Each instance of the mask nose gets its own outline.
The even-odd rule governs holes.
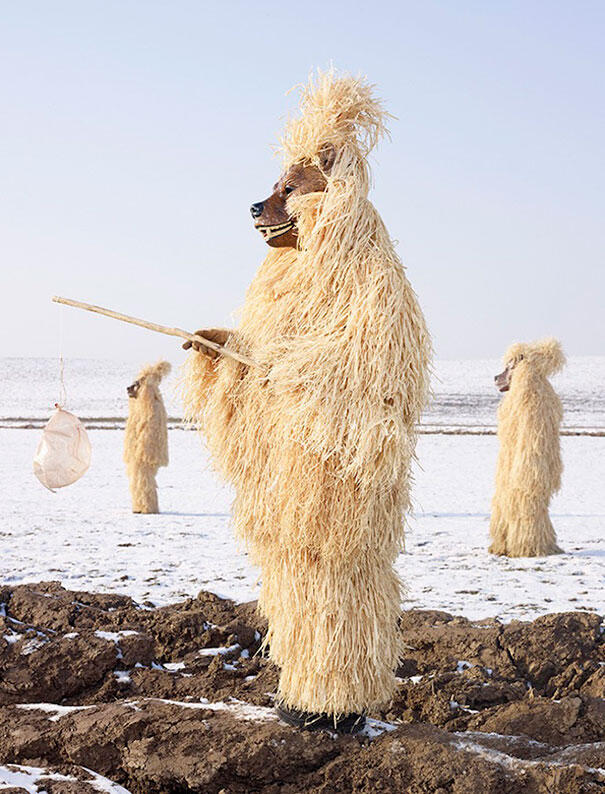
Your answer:
[[[250,212],[253,218],[258,218],[262,213],[264,209],[264,202],[258,202],[253,204],[252,204],[250,208]]]

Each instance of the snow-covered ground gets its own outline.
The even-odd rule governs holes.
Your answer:
[[[122,430],[90,430],[94,459],[90,470],[79,482],[55,494],[46,491],[32,475],[31,465],[40,430],[0,429],[0,480],[4,486],[0,513],[0,584],[55,579],[72,588],[124,592],[139,600],[162,604],[193,595],[205,588],[238,600],[250,600],[258,595],[257,573],[233,540],[229,519],[230,491],[215,479],[197,433],[174,429],[169,434],[171,465],[159,473],[161,516],[132,516],[122,458]],[[416,513],[411,521],[406,552],[396,562],[409,590],[408,606],[439,609],[476,618],[497,615],[507,620],[516,617],[528,619],[543,613],[576,609],[592,609],[605,614],[605,438],[584,436],[563,438],[565,470],[563,490],[554,500],[551,513],[564,554],[542,559],[496,559],[487,554],[489,513],[497,446],[494,436],[425,435],[420,438],[418,450],[421,467],[416,474]]]
[[[439,428],[450,427],[495,427],[499,396],[494,387],[493,376],[502,369],[500,360],[435,361],[432,385],[434,397],[423,418],[423,424]],[[103,419],[103,426],[120,426],[128,411],[126,388],[135,378],[141,364],[120,361],[69,359],[65,361],[65,381],[67,392],[67,408],[83,418]],[[0,424],[16,426],[27,424],[27,420],[45,420],[59,395],[59,367],[57,359],[5,358],[1,360],[3,377],[0,381],[0,420]],[[562,397],[565,409],[564,426],[568,428],[605,428],[605,357],[570,357],[567,368],[552,381]],[[176,384],[180,367],[185,358],[175,341],[175,355],[172,361],[173,373],[162,385],[169,416],[180,417],[182,412]]]
[[[60,579],[66,586],[95,590],[115,590],[161,605],[208,588],[241,601],[257,597],[257,574],[233,540],[229,517],[231,493],[216,480],[197,434],[179,429],[170,430],[171,465],[159,473],[161,516],[132,516],[122,458],[123,423],[127,408],[126,386],[135,378],[138,364],[77,359],[66,361],[67,408],[94,421],[87,424],[116,429],[89,431],[93,447],[93,466],[81,481],[56,494],[47,493],[32,475],[31,464],[40,431],[21,429],[33,419],[41,426],[59,393],[58,362],[50,359],[3,359],[3,378],[0,384],[0,470],[4,491],[0,515],[0,583]],[[409,589],[408,606],[442,609],[474,618],[493,615],[530,618],[545,612],[584,608],[605,612],[605,437],[571,436],[563,439],[565,470],[563,490],[553,501],[552,516],[564,555],[542,559],[508,560],[487,554],[489,514],[498,441],[492,436],[422,435],[418,447],[421,468],[416,472],[416,513],[410,523],[406,553],[396,563]],[[434,399],[422,422],[433,430],[494,428],[498,396],[493,387],[493,374],[499,370],[499,361],[437,361],[433,381]],[[573,358],[555,383],[565,405],[564,427],[605,434],[605,358]],[[174,373],[164,390],[170,415],[178,418],[181,414],[175,383],[181,356],[175,348]]]
[[[66,775],[58,772],[51,772],[43,768],[21,765],[10,764],[0,766],[0,790],[8,790],[22,792],[29,794],[44,794],[49,783],[53,786],[54,791],[60,790],[54,787],[55,782],[71,784],[81,782],[83,779],[90,788],[103,794],[130,794],[127,790],[121,786],[85,767],[80,768],[85,772],[84,777],[77,778],[70,774]],[[74,791],[73,787],[69,790]]]

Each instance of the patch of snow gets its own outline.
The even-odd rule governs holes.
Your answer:
[[[125,630],[114,632],[110,632],[106,631],[96,630],[95,632],[95,636],[109,641],[113,641],[114,643],[118,643],[121,637],[130,636],[138,634],[139,632],[132,630]]]
[[[43,640],[39,638],[33,638],[27,641],[22,647],[21,651],[21,655],[29,655],[33,653],[44,645],[47,640]]]
[[[45,794],[45,790],[40,786],[44,786],[45,781],[51,781],[77,783],[78,779],[76,777],[55,772],[50,772],[43,768],[13,764],[8,764],[0,767],[0,789],[17,788],[31,794]],[[80,767],[92,778],[85,782],[93,789],[103,794],[131,794],[128,790],[86,767]]]
[[[198,650],[198,655],[203,656],[208,656],[225,655],[231,652],[237,651],[240,647],[239,643],[228,647],[223,647],[205,648]]]
[[[277,720],[277,716],[273,710],[269,708],[257,706],[232,698],[228,704],[222,701],[216,702],[211,702],[204,698],[200,698],[200,702],[187,702],[164,699],[150,699],[170,705],[178,706],[183,708],[216,711],[224,711],[239,719],[250,721],[260,721]],[[134,701],[139,704],[142,701]]]
[[[104,794],[131,794],[128,790],[123,787],[104,777],[92,770],[86,767],[81,767],[93,777],[93,781],[87,781],[90,785],[98,791]]]
[[[52,714],[54,715],[47,718],[51,721],[57,721],[68,714],[78,711],[94,708],[94,705],[74,706],[63,706],[51,703],[29,703],[27,704],[19,704],[15,707],[24,710],[40,711]]]
[[[131,679],[129,671],[119,670],[115,670],[113,673],[119,684],[120,683],[131,683]]]
[[[543,749],[545,753],[553,751],[551,746],[547,744],[523,735],[507,734],[502,734],[495,732],[488,732],[467,730],[463,732],[453,732],[454,735],[467,739],[474,739],[481,740],[487,738],[493,738],[499,740],[503,740],[512,744],[521,746],[529,744],[537,748]],[[584,746],[582,745],[571,745],[575,748]],[[590,747],[595,747],[591,743]]]
[[[122,630],[115,632],[96,630],[95,634],[98,638],[115,643],[116,652],[116,658],[120,660],[123,659],[123,654],[118,641],[123,637],[135,635],[139,633],[139,632],[132,630]]]
[[[67,782],[77,782],[76,777],[63,775],[59,773],[51,773],[42,768],[13,764],[9,764],[5,766],[0,766],[0,790],[10,788],[19,788],[31,794],[44,794],[38,785],[42,779]]]
[[[578,763],[574,759],[574,755],[579,751],[588,750],[592,753],[602,752],[605,748],[605,742],[597,742],[593,743],[588,743],[564,747],[556,752],[557,760],[560,761],[567,761],[568,759],[573,763]],[[605,776],[605,768],[599,767],[585,767],[588,772],[594,773],[598,773]]]
[[[79,633],[77,632],[72,632],[63,635],[63,639],[69,639],[69,640],[73,639],[78,636],[79,636]]]
[[[175,672],[184,669],[186,665],[184,662],[169,662],[163,664],[164,668],[170,671],[174,671]]]
[[[464,671],[473,667],[474,665],[467,661],[463,660],[459,660],[457,663],[456,672],[460,673]]]
[[[398,726],[397,724],[385,722],[370,718],[366,718],[366,721],[364,727],[357,735],[370,739],[374,739],[386,732],[394,731]]]
[[[7,643],[12,644],[13,644],[17,642],[25,636],[24,634],[14,633],[10,635],[3,635],[3,637]]]
[[[487,747],[468,738],[464,733],[457,732],[452,734],[458,739],[452,743],[457,749],[473,753],[508,770],[520,770],[538,766],[559,767],[568,765],[564,761],[551,759],[547,757],[542,757],[533,760],[523,759],[509,755],[502,751]],[[595,768],[573,761],[576,764],[588,772],[605,774],[605,769]],[[511,736],[503,736],[499,737],[507,740],[514,739],[528,741],[532,744],[532,740],[525,740],[525,737]],[[570,751],[570,755],[579,746],[575,745],[566,749]],[[485,734],[494,736],[498,734]]]

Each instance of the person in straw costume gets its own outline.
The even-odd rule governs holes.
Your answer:
[[[161,361],[156,364],[147,366],[142,369],[134,383],[127,387],[129,398],[129,408],[124,443],[124,461],[126,465],[132,501],[132,509],[134,513],[154,514],[159,512],[156,478],[158,468],[168,464],[167,416],[159,385],[163,377],[170,372],[171,366],[168,361]]]
[[[186,415],[201,427],[220,472],[234,485],[233,525],[262,571],[259,608],[268,620],[267,648],[281,670],[277,711],[288,722],[305,728],[334,727],[353,732],[363,725],[362,713],[392,697],[402,645],[398,628],[403,584],[392,566],[404,541],[404,517],[410,506],[410,466],[415,454],[416,425],[427,399],[431,345],[423,314],[382,220],[368,198],[370,175],[367,156],[386,132],[387,114],[367,81],[320,71],[302,91],[300,116],[289,121],[282,141],[283,173],[270,198],[251,207],[255,224],[272,247],[248,289],[238,328],[231,332],[218,329],[198,332],[250,356],[258,366],[246,367],[194,343],[185,378]]]
[[[540,556],[561,553],[548,510],[552,495],[560,489],[563,468],[560,445],[560,429],[563,413],[561,401],[548,379],[565,365],[565,357],[560,344],[556,339],[549,338],[533,343],[516,343],[509,348],[504,356],[505,370],[494,378],[499,391],[507,392],[498,409],[498,436],[500,444],[490,526],[492,542],[489,552],[511,557]]]

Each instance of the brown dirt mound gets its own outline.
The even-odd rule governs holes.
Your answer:
[[[402,617],[401,627],[407,650],[399,672],[400,684],[396,697],[372,718],[390,724],[390,731],[376,721],[366,737],[300,733],[277,720],[272,710],[278,671],[258,653],[265,627],[252,604],[238,605],[203,591],[196,599],[157,609],[122,596],[67,591],[54,582],[12,587],[0,586],[0,764],[44,768],[60,778],[41,778],[40,789],[54,793],[102,790],[86,777],[91,769],[135,794],[278,794],[366,792],[427,792],[460,794],[534,792],[569,794],[605,791],[605,640],[599,616],[583,612],[549,615],[528,623],[473,622],[436,611],[409,611]]]

